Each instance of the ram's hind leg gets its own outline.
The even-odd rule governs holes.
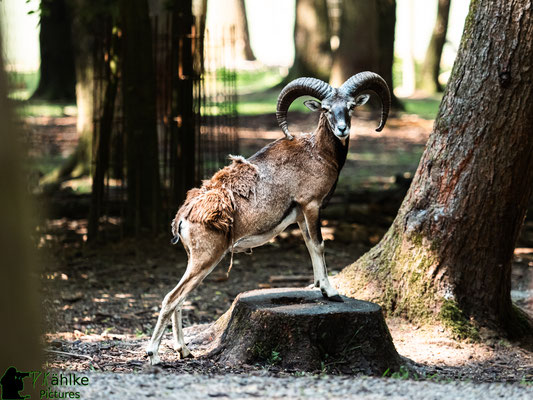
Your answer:
[[[193,247],[189,248],[190,254],[187,269],[185,273],[176,287],[166,295],[163,301],[160,313],[149,344],[146,350],[152,365],[159,363],[158,351],[165,329],[168,324],[171,317],[173,318],[173,325],[175,345],[181,357],[188,356],[190,352],[185,345],[183,337],[181,322],[181,308],[188,294],[198,286],[203,280],[215,267],[225,254],[226,248],[220,245],[224,241],[218,241],[219,246],[216,246],[217,241],[206,240],[204,246]],[[210,248],[206,243],[210,243]]]
[[[174,343],[174,347],[175,351],[179,354],[180,358],[186,358],[191,354],[189,350],[185,344],[183,331],[182,326],[182,311],[181,307],[176,307],[176,308],[172,316],[172,324]]]

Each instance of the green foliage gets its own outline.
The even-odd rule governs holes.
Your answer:
[[[412,377],[417,379],[419,377],[415,374],[411,374],[408,368],[407,367],[402,365],[398,371],[394,371],[393,373],[389,367],[382,375],[384,377],[389,377],[394,379],[405,380],[410,379],[408,378]]]
[[[256,343],[252,350],[252,355],[260,361],[264,362],[269,365],[275,365],[279,364],[282,360],[279,349],[278,345],[274,346],[273,348],[264,343]]]
[[[523,376],[519,383],[520,385],[528,387],[532,387],[533,385],[533,381],[530,377],[529,379],[525,376]]]

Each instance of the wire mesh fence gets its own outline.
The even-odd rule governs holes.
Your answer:
[[[192,31],[180,31],[175,15],[169,14],[152,17],[152,43],[156,88],[156,104],[158,147],[161,185],[160,196],[164,215],[168,221],[178,208],[186,190],[209,176],[227,163],[227,155],[238,153],[236,72],[231,55],[235,47],[234,28],[229,28],[216,40],[211,40],[208,32],[203,32],[194,25]],[[120,36],[105,27],[95,36],[94,55],[94,111],[93,160],[92,166],[93,186],[90,221],[89,238],[103,237],[106,226],[120,227],[121,236],[125,234],[122,225],[127,197],[127,175],[124,153],[127,134],[124,130],[120,70],[111,58],[120,59]],[[110,86],[116,84],[114,96],[110,99]],[[100,187],[94,182],[95,178],[101,181]]]

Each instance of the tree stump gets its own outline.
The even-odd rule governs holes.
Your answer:
[[[280,289],[254,290],[240,294],[235,300],[231,308],[218,320],[206,330],[197,335],[189,344],[190,350],[197,351],[226,365],[253,364],[258,363],[274,365],[291,370],[340,372],[347,373],[383,374],[387,369],[395,370],[399,368],[401,360],[394,346],[379,305],[342,296],[344,303],[327,301],[318,290],[286,288]]]

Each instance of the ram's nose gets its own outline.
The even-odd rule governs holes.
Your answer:
[[[347,126],[348,125],[342,124],[344,125],[337,125],[335,134],[340,138],[344,138],[349,135],[349,130]]]

